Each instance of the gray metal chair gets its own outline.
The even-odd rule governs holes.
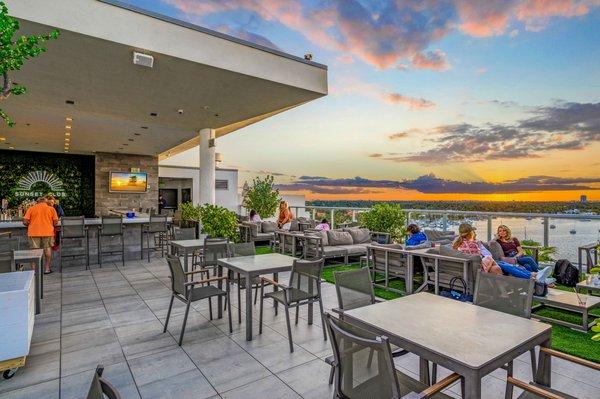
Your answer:
[[[525,279],[483,272],[478,270],[476,279],[475,290],[473,301],[475,305],[529,319],[531,316],[531,311],[535,281],[532,279]],[[530,349],[530,356],[532,368],[532,375],[536,376],[536,357],[535,348]],[[512,374],[512,361],[507,366],[508,371]]]
[[[330,339],[334,354],[336,371],[334,398],[355,399],[369,398],[388,399],[414,399],[429,398],[448,399],[451,397],[440,392],[462,378],[458,374],[453,373],[436,384],[429,386],[395,369],[391,349],[388,338],[384,336],[379,336],[340,320],[327,313],[325,317],[325,323]],[[375,360],[369,365],[365,358],[373,356]]]
[[[375,297],[369,269],[367,268],[362,268],[358,269],[341,272],[334,272],[335,285],[338,302],[338,307],[337,311],[342,314],[346,311],[370,305],[379,302]],[[333,381],[333,377],[335,366],[335,360],[333,356],[329,356],[324,361],[332,367],[330,375],[330,385]],[[407,354],[407,351],[396,347],[392,352],[392,357],[398,357]],[[368,361],[372,362],[372,354]]]
[[[175,228],[173,232],[173,239],[176,240],[192,240],[197,238],[196,233],[196,228],[192,227],[193,228]]]
[[[577,399],[576,397],[549,387],[533,382],[527,383],[517,379],[510,375],[507,378],[507,384],[505,396],[506,399],[512,399],[514,386],[523,390],[518,399],[555,399],[559,398],[572,399]],[[572,363],[600,372],[600,363],[595,362],[583,359],[552,349],[544,347],[540,347],[540,355],[549,356],[553,356]]]
[[[226,258],[231,257],[229,242],[229,240],[225,238],[206,238],[203,246],[202,253],[200,256],[200,264],[203,269],[213,268],[213,275],[216,275],[217,267],[218,267],[217,260],[220,258]]]
[[[143,244],[145,235],[146,239],[146,249],[148,258],[148,262],[150,262],[150,251],[157,251],[156,246],[160,246],[161,250],[161,257],[164,257],[165,251],[165,246],[168,246],[168,234],[169,230],[167,216],[161,215],[150,214],[149,219],[149,223],[142,225],[141,244],[141,259],[143,259],[144,246]],[[154,241],[154,247],[150,247],[150,236],[152,236]]]
[[[229,297],[229,283],[227,277],[216,277],[203,279],[203,280],[187,282],[187,276],[192,276],[199,273],[206,273],[204,270],[185,272],[184,271],[179,257],[167,254],[167,259],[171,274],[171,284],[172,294],[163,331],[164,334],[167,330],[168,325],[174,300],[176,298],[186,304],[186,309],[178,343],[181,347],[191,303],[199,300],[206,299],[210,301],[212,297],[225,297],[228,304],[228,313],[229,331],[232,333],[231,307]],[[211,284],[211,282],[224,281],[226,289],[225,291]],[[212,321],[212,305],[210,308],[210,318]]]
[[[65,216],[61,218],[60,244],[59,246],[60,266],[62,271],[63,257],[73,257],[71,258],[85,256],[86,261],[86,269],[89,269],[89,240],[88,229],[85,225],[85,221],[84,216],[73,216],[69,217]],[[70,255],[64,255],[63,251],[65,239],[66,240],[84,241],[80,247],[84,249],[84,255],[78,253]]]
[[[290,307],[296,307],[295,324],[298,324],[299,316],[299,307],[305,305],[310,305],[309,312],[309,324],[312,324],[312,304],[318,302],[320,309],[320,314],[323,319],[323,307],[321,293],[321,278],[320,278],[324,263],[323,259],[313,261],[299,260],[295,259],[293,264],[288,286],[268,278],[262,276],[261,281],[259,329],[259,334],[262,334],[263,310],[263,305],[264,299],[270,298],[277,302],[283,304],[285,311],[290,352],[294,352],[289,311]],[[268,283],[279,289],[265,294],[264,291],[265,283]],[[324,339],[327,339],[326,331],[323,330]]]
[[[102,266],[102,254],[116,254],[120,253],[122,257],[122,265],[125,266],[125,250],[124,227],[122,216],[101,216],[101,224],[98,229],[97,237],[98,253],[98,261],[101,268]],[[103,252],[102,247],[102,238],[114,238],[115,236],[119,239],[121,246],[121,250],[112,250],[107,252]]]
[[[121,396],[115,387],[108,381],[102,376],[104,369],[103,365],[98,365],[95,371],[86,399],[103,399],[106,397],[110,399],[121,399]]]

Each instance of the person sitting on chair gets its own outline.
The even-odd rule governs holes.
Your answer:
[[[324,218],[319,224],[315,226],[315,230],[329,231],[330,230],[330,226],[327,219]]]
[[[286,230],[290,230],[291,224],[292,219],[293,221],[294,216],[291,211],[287,202],[285,201],[281,201],[279,207],[278,228]]]
[[[253,209],[250,212],[249,217],[249,221],[252,222],[262,222],[262,220],[259,214]]]
[[[515,258],[516,263],[531,272],[537,272],[539,269],[537,262],[530,256],[525,253],[518,239],[512,236],[511,230],[505,225],[500,225],[497,230],[496,241],[502,248],[505,257],[511,258]]]
[[[423,243],[428,240],[427,235],[422,231],[418,225],[413,223],[414,224],[409,224],[407,228],[407,232],[409,233],[409,237],[405,241],[406,246],[415,246]]]
[[[459,235],[452,245],[454,249],[466,254],[478,255],[482,258],[481,265],[483,271],[498,274],[507,274],[519,278],[523,278],[527,279],[534,278],[539,282],[545,282],[552,270],[552,267],[547,267],[538,272],[531,272],[521,267],[510,264],[506,262],[494,260],[489,250],[484,246],[482,242],[476,240],[476,234],[472,226],[468,223],[464,223],[459,226]]]

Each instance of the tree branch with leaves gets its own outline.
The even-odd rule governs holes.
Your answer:
[[[15,84],[10,77],[10,72],[20,70],[26,60],[36,57],[47,50],[43,44],[49,40],[57,39],[60,33],[57,29],[46,35],[34,35],[14,37],[20,28],[19,21],[8,14],[8,9],[5,3],[0,0],[0,73],[3,81],[0,93],[0,101],[7,99],[11,94],[16,96],[27,93],[27,88],[20,84]],[[14,126],[14,122],[0,107],[0,118],[10,127]]]
[[[256,178],[253,179],[252,186],[246,187],[243,192],[243,206],[248,210],[254,210],[263,218],[268,218],[275,215],[280,201],[279,191],[274,186],[274,177],[268,174],[264,179]]]

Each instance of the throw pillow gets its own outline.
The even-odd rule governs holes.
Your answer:
[[[346,245],[352,245],[353,241],[352,237],[349,232],[341,231],[331,230],[327,232],[329,245],[333,246]]]

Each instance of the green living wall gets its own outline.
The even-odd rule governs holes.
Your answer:
[[[23,201],[32,200],[41,195],[52,193],[58,197],[67,216],[82,215],[89,217],[94,216],[94,195],[95,161],[94,156],[0,150],[0,199],[8,199],[10,208],[15,208]]]

